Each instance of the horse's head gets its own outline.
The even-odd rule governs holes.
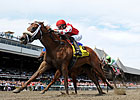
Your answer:
[[[32,42],[37,39],[41,39],[42,37],[42,29],[46,27],[44,26],[43,22],[39,22],[35,21],[36,22],[29,24],[31,25],[27,28],[27,32],[23,32],[23,34],[20,39],[21,43],[26,44],[30,42]]]

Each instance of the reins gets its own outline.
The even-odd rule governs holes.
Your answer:
[[[50,28],[49,27],[48,32],[52,40],[56,42],[60,42],[60,41],[57,37],[57,40],[52,33],[54,33],[54,31]]]

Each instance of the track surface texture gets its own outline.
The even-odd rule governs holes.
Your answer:
[[[64,92],[65,94],[65,91],[49,91],[44,94],[40,94],[39,92],[41,91],[22,91],[22,92],[17,94],[13,93],[11,92],[13,91],[0,91],[0,100],[140,100],[140,89],[134,89],[132,90],[126,90],[126,95],[119,95],[115,94],[114,90],[111,90],[107,93],[101,96],[97,96],[97,91],[81,91],[79,90],[77,95],[73,94],[73,91],[69,91],[70,93],[70,95],[66,95],[60,92]]]

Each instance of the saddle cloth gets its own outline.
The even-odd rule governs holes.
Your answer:
[[[80,44],[78,42],[79,46],[79,47],[82,53],[82,56],[76,55],[78,56],[75,55],[75,51],[76,51],[74,46],[72,45],[73,50],[73,54],[75,57],[79,57],[77,58],[81,57],[85,57],[89,56],[89,52],[86,50],[82,48],[84,48],[81,44],[80,46],[81,42]]]

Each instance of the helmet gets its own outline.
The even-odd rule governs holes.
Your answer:
[[[106,56],[106,59],[111,59],[111,57],[110,56]]]
[[[63,20],[58,20],[56,24],[56,26],[60,26],[64,24],[65,24],[67,23]]]

